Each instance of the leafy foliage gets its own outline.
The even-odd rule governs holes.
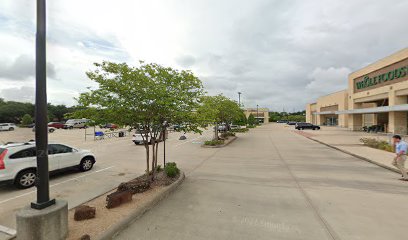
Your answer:
[[[378,140],[374,138],[361,138],[360,141],[361,142],[365,145],[369,147],[378,149],[383,150],[390,152],[393,152],[394,150],[392,145],[391,145],[386,141],[382,140]]]
[[[20,123],[24,115],[27,114],[34,117],[35,112],[35,108],[34,104],[30,103],[26,103],[13,101],[6,101],[0,98],[0,122]],[[54,121],[62,121],[65,119],[64,115],[74,111],[76,107],[67,107],[64,105],[53,105],[49,103],[48,106],[48,115],[49,120]]]
[[[33,119],[29,114],[25,114],[22,118],[21,124],[24,126],[26,126],[33,123]]]
[[[210,141],[206,141],[205,140],[204,145],[211,146],[215,146],[224,144],[224,140],[208,140]]]
[[[168,177],[172,177],[172,178],[177,176],[180,172],[180,171],[177,166],[175,162],[170,162],[166,164],[164,170],[166,174]]]
[[[179,71],[153,63],[148,65],[143,62],[136,68],[123,63],[101,62],[103,63],[95,63],[96,70],[87,73],[88,78],[97,83],[98,87],[81,94],[77,100],[80,108],[72,116],[79,118],[86,117],[98,123],[114,122],[120,125],[129,126],[140,131],[145,142],[147,167],[146,172],[153,168],[153,177],[154,179],[157,165],[157,154],[159,141],[162,137],[164,121],[183,126],[183,131],[201,132],[199,128],[200,122],[194,110],[198,108],[200,99],[204,92],[201,81],[190,71]],[[152,145],[152,155],[151,168],[149,166],[150,153],[147,139],[151,139]]]
[[[230,131],[235,133],[239,132],[237,133],[242,133],[247,132],[250,130],[247,128],[242,128],[238,129],[231,129]]]
[[[217,140],[218,138],[218,130],[217,125],[223,123],[229,126],[233,121],[242,117],[243,111],[239,106],[238,103],[222,95],[218,95],[214,96],[206,96],[202,97],[201,101],[201,105],[197,111],[201,121],[203,125],[206,124],[216,124],[215,131],[215,135],[214,139]]]
[[[252,115],[254,114],[250,114],[248,118],[248,124],[249,126],[253,126],[256,125],[257,122],[256,121],[255,117]]]
[[[304,122],[306,121],[305,116],[305,111],[300,111],[302,112],[295,112],[291,113],[283,112],[270,112],[269,115],[269,121],[271,122],[275,122],[281,120],[293,121],[298,122]]]

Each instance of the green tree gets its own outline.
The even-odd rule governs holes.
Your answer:
[[[247,119],[244,112],[242,111],[239,115],[233,122],[233,123],[238,125],[241,126],[246,126],[247,124]]]
[[[253,114],[250,114],[248,118],[248,125],[252,126],[256,125],[256,120]]]
[[[199,120],[194,111],[199,105],[199,100],[204,92],[202,83],[191,71],[181,71],[155,64],[147,64],[140,62],[140,67],[133,67],[123,63],[102,62],[95,64],[96,70],[87,73],[88,78],[98,84],[97,88],[81,94],[77,100],[79,104],[75,113],[70,116],[85,117],[97,122],[114,122],[121,125],[134,127],[139,130],[142,134],[146,151],[146,171],[149,175],[152,169],[151,179],[154,180],[156,172],[159,143],[163,136],[163,122],[182,125],[184,131],[201,132],[199,128]],[[148,139],[150,139],[151,147],[149,147]]]
[[[218,95],[214,96],[204,96],[201,100],[201,105],[197,112],[202,122],[208,124],[215,124],[214,139],[218,141],[218,125],[223,123],[227,125],[227,128],[229,128],[229,125],[243,114],[243,110],[239,106],[237,102],[230,99],[222,95]]]
[[[29,114],[25,114],[22,118],[21,124],[24,126],[26,126],[33,123],[33,119]]]

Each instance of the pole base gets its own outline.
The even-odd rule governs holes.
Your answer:
[[[31,204],[31,208],[39,210],[43,209],[55,204],[56,203],[55,199],[52,199],[46,202],[42,203],[40,203],[32,202]]]
[[[25,240],[29,239],[44,240],[65,240],[68,234],[68,205],[66,201],[59,200],[55,201],[55,204],[41,210],[34,209],[30,206],[25,207],[18,212],[16,216],[17,224],[17,240]]]

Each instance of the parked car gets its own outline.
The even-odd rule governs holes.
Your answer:
[[[316,130],[320,130],[320,127],[316,125],[314,125],[310,123],[305,123],[299,122],[301,123],[296,123],[295,128],[295,129],[300,130],[309,129]]]
[[[293,121],[289,121],[288,120],[287,125],[296,125],[297,122]]]
[[[118,127],[116,124],[110,123],[106,123],[108,124],[101,125],[100,128],[115,129],[119,128]]]
[[[227,131],[227,125],[223,124],[219,124],[221,125],[218,125],[218,131],[221,132]],[[215,127],[214,128],[215,130]]]
[[[12,131],[16,129],[18,127],[13,123],[0,123],[0,131]]]
[[[51,133],[55,132],[56,128],[52,127],[48,127],[48,132]],[[35,132],[35,125],[32,129],[33,132]]]
[[[385,131],[384,126],[380,125],[372,125],[370,126],[365,126],[361,129],[364,131],[369,133],[370,132],[375,132],[375,133],[379,132],[383,132]]]
[[[132,142],[136,144],[137,145],[139,145],[144,144],[144,139],[145,135],[144,132],[142,137],[142,131],[138,130],[136,130],[132,137]],[[149,134],[145,140],[146,141],[150,144],[151,140],[151,138]],[[166,138],[167,140],[168,133],[166,133]],[[162,139],[158,139],[158,141],[162,141]]]
[[[12,183],[19,188],[27,188],[31,187],[35,184],[36,174],[36,153],[35,142],[28,142],[24,143],[11,143],[4,145],[0,145],[0,183]],[[53,173],[60,170],[69,168],[76,167],[81,171],[87,171],[91,170],[96,161],[93,153],[87,150],[83,150],[68,146],[68,145],[57,143],[52,143],[48,145],[49,172]]]
[[[87,123],[91,120],[87,119],[69,119],[64,125],[64,129],[82,128],[87,128]]]
[[[239,129],[242,128],[238,125],[230,125],[230,129]]]
[[[58,129],[64,128],[64,123],[60,122],[52,122],[48,123],[48,126],[51,127]]]

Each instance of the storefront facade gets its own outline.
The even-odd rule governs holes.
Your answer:
[[[335,113],[339,111],[346,110],[348,106],[348,94],[347,90],[343,90],[335,93],[320,97],[315,103],[308,104],[306,108],[306,121],[314,124],[319,125],[336,126],[347,127],[347,115],[339,115]]]
[[[243,110],[247,118],[252,114],[259,123],[264,124],[268,123],[269,121],[269,109],[267,108],[247,108]]]
[[[339,104],[337,109],[333,108],[326,112],[323,106],[328,105],[333,106],[336,101],[332,100],[340,93],[331,94],[320,98],[314,103],[307,105],[306,110],[307,120],[311,122],[315,121],[315,124],[324,125],[324,117],[331,115],[337,116],[339,122],[338,126],[346,127],[352,130],[360,130],[366,126],[378,126],[382,131],[392,133],[407,134],[408,114],[408,47],[390,56],[380,60],[364,68],[350,74],[348,80],[348,89],[340,92],[346,93],[342,96],[346,97],[344,108]]]

